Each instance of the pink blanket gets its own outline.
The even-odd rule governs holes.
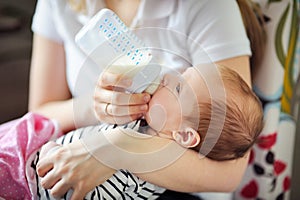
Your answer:
[[[30,165],[34,158],[36,153],[41,147],[42,145],[50,140],[54,139],[61,135],[60,131],[59,131],[55,122],[37,114],[29,113],[19,119],[0,125],[0,198],[9,199],[19,199],[26,200],[33,199],[36,195],[36,191],[32,191],[34,187],[30,187],[31,185],[35,185],[35,173]]]

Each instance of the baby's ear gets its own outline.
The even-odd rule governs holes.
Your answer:
[[[196,146],[200,143],[200,135],[194,129],[190,128],[187,128],[183,131],[173,131],[172,134],[173,139],[178,143],[184,147],[188,148],[192,148]]]

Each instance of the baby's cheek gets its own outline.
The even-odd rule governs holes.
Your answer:
[[[154,104],[156,105],[152,105],[149,110],[147,116],[147,121],[150,126],[155,130],[157,131],[161,131],[165,125],[167,120],[167,115],[166,111],[163,106],[159,104]]]

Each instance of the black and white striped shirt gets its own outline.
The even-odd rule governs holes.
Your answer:
[[[158,198],[165,190],[165,189],[152,184],[148,182],[142,180],[128,171],[126,170],[118,170],[112,177],[102,184],[98,186],[88,193],[85,197],[85,199],[106,200],[117,200],[121,199],[128,200],[136,199],[140,200],[145,199],[150,199],[150,200]],[[78,129],[67,134],[59,138],[56,142],[60,144],[66,144],[70,143],[75,140],[88,136],[91,131],[95,131],[96,128],[100,135],[101,131],[105,131],[116,128],[116,125],[102,124],[98,126],[92,126]],[[34,189],[37,191],[37,199],[56,199],[50,196],[50,190],[47,190],[41,187],[40,180],[36,173],[37,186],[38,187]],[[134,130],[139,131],[144,120],[139,120],[123,126],[121,127],[125,128],[129,128]],[[60,199],[69,199],[72,193],[71,189]],[[31,167],[36,168],[36,165],[39,159],[38,152],[36,158],[32,163]]]

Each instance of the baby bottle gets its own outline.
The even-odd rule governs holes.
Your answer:
[[[151,55],[151,51],[145,47],[145,44],[134,34],[128,28],[113,11],[105,8],[99,11],[77,34],[75,38],[76,42],[86,55],[90,57],[98,66],[108,66],[105,70],[114,73],[123,74],[127,77],[132,78],[132,85],[126,89],[128,92],[135,93],[147,92],[153,94],[158,87],[160,80],[161,66],[155,62]]]

